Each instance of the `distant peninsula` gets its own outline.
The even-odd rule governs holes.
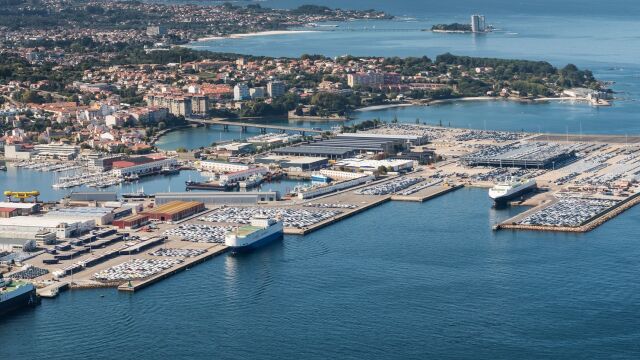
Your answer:
[[[449,24],[436,24],[431,27],[430,31],[435,32],[445,32],[464,33],[468,33],[472,32],[472,27],[470,24],[454,23]],[[423,31],[427,31],[426,29]]]

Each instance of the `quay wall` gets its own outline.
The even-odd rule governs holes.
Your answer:
[[[591,231],[597,227],[634,206],[640,203],[640,192],[630,197],[607,209],[587,220],[580,225],[575,227],[571,227],[565,226],[561,227],[517,224],[509,223],[510,220],[504,223],[498,225],[493,229],[497,230],[502,229],[523,230],[542,231],[565,232],[570,232],[579,233]]]
[[[196,257],[185,259],[184,262],[149,278],[141,280],[135,280],[131,281],[131,287],[128,281],[123,283],[118,286],[118,290],[133,292],[143,289],[161,280],[169,277],[189,267],[203,262],[228,251],[228,247],[224,246],[211,247],[206,253]]]

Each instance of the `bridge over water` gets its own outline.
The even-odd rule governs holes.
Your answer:
[[[266,133],[268,129],[275,130],[282,132],[296,132],[304,136],[308,133],[320,134],[326,131],[300,127],[285,126],[268,124],[263,124],[247,122],[204,119],[187,118],[186,120],[190,122],[211,125],[221,125],[226,131],[231,126],[240,127],[243,132],[247,131],[248,128],[255,128],[260,129],[261,133]]]

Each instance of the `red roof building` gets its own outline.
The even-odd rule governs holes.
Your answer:
[[[7,218],[11,217],[16,216],[20,213],[19,212],[17,208],[4,207],[0,207],[0,218]]]

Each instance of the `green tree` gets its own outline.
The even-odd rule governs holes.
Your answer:
[[[39,93],[35,91],[28,90],[21,94],[20,101],[24,103],[41,103],[45,102],[45,100]]]

